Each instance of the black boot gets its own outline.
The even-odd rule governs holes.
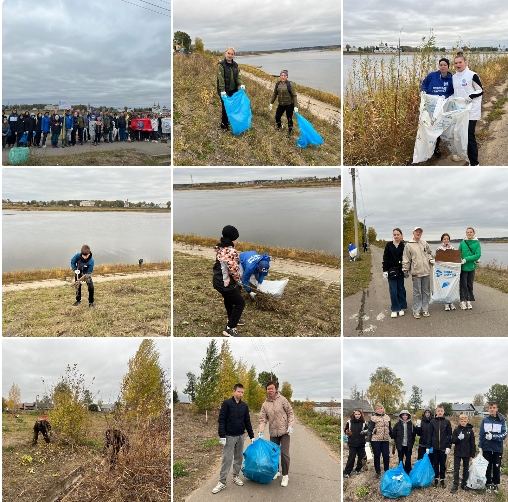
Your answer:
[[[458,490],[458,485],[455,485],[455,483],[450,491],[452,493],[456,493]]]
[[[440,487],[444,489],[445,487],[445,482],[446,481],[442,480],[440,482]]]

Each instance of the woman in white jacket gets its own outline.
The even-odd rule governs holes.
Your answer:
[[[470,111],[468,133],[468,145],[467,150],[470,166],[479,166],[478,157],[478,149],[475,134],[476,122],[481,119],[481,107],[483,91],[479,75],[469,69],[464,55],[461,51],[457,53],[454,62],[456,72],[453,76],[453,80],[454,96],[472,100],[472,107]],[[453,161],[459,161],[464,160],[454,154]]]

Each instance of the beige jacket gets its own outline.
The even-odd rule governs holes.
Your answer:
[[[294,427],[294,416],[292,408],[288,400],[278,392],[275,395],[273,400],[267,397],[261,408],[259,423],[259,432],[264,432],[267,421],[269,422],[269,427],[270,437],[279,437],[285,435],[288,429]]]
[[[413,238],[411,240],[405,243],[402,265],[402,269],[404,272],[408,272],[415,277],[431,276],[431,269],[430,260],[432,257],[432,253],[430,247],[427,242],[421,239],[417,243]]]

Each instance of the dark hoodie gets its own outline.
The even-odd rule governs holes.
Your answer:
[[[391,437],[394,439],[396,446],[397,450],[402,450],[404,439],[404,429],[406,429],[407,445],[408,449],[412,449],[414,443],[415,433],[415,429],[413,424],[411,420],[411,414],[406,410],[402,410],[399,416],[399,420],[393,428]],[[407,414],[408,418],[405,423],[402,418],[402,414]]]
[[[452,443],[455,444],[454,451],[454,455],[460,457],[469,457],[474,458],[476,454],[475,438],[472,425],[468,423],[465,427],[464,427],[459,424],[457,428],[453,431],[452,438]],[[461,433],[464,434],[464,438],[460,439],[458,437]]]
[[[416,435],[420,436],[419,447],[430,448],[431,445],[429,433],[430,431],[430,424],[433,418],[434,418],[429,407],[424,408],[424,413],[421,420],[421,425],[415,427],[415,431]],[[425,415],[426,410],[430,412],[430,416],[427,418]]]
[[[452,430],[451,426],[450,421],[444,417],[435,417],[430,423],[429,438],[430,436],[430,444],[434,450],[441,450],[443,451],[447,448],[451,448],[452,444],[451,435],[452,437]]]

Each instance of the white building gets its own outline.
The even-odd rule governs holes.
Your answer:
[[[94,207],[95,205],[95,201],[81,201],[80,204],[81,207]]]

